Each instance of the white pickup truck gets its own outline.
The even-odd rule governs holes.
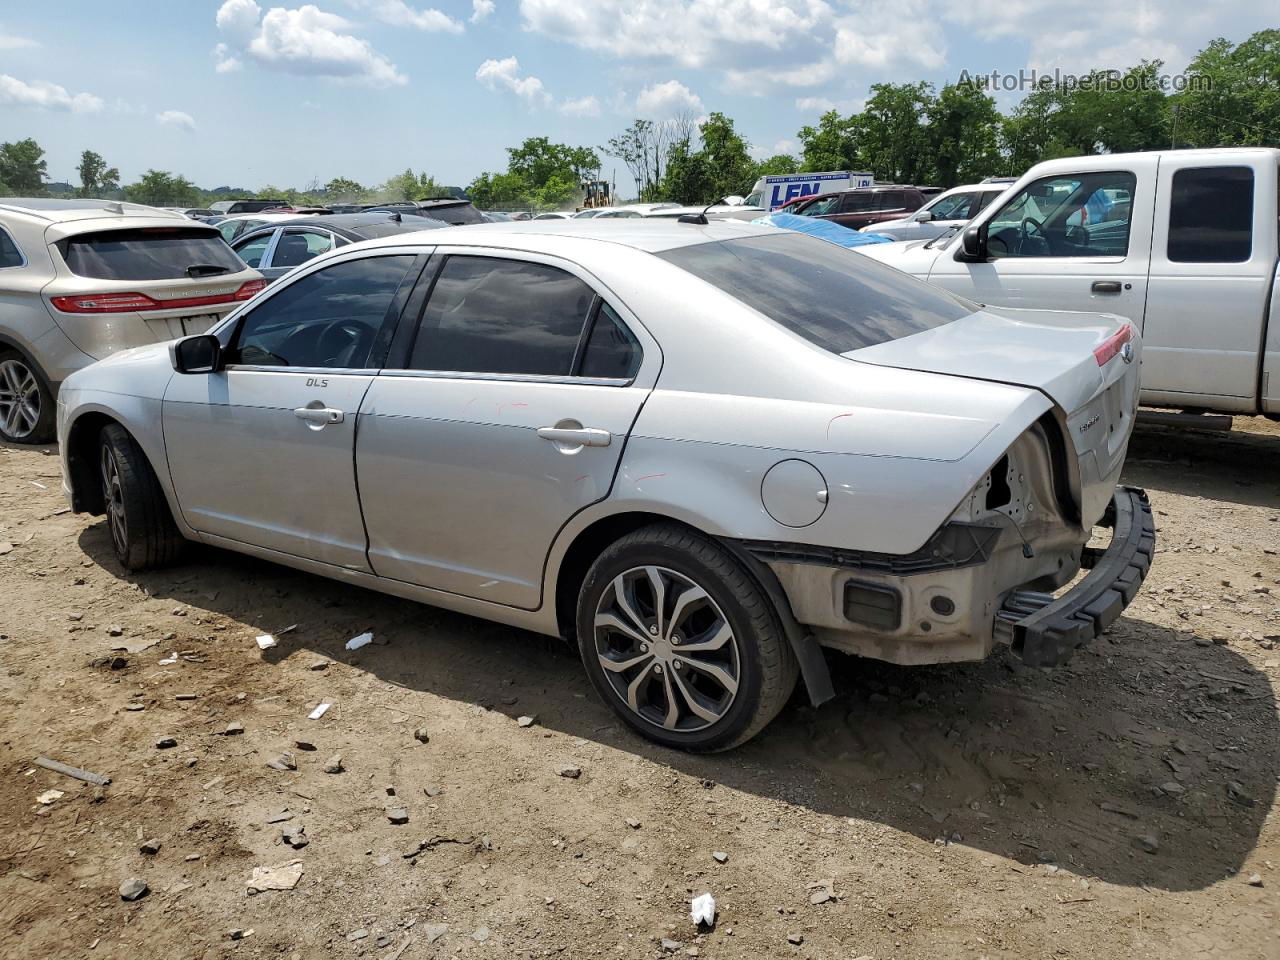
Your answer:
[[[1141,403],[1184,410],[1280,417],[1280,282],[1278,278],[1280,149],[1220,148],[1074,157],[1037,164],[964,227],[935,240],[862,246],[857,251],[987,305],[1113,313],[1129,318],[1142,333]]]

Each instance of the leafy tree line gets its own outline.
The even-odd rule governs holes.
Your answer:
[[[699,203],[746,192],[759,176],[806,170],[866,170],[882,181],[950,186],[992,175],[1019,175],[1037,162],[1064,156],[1171,148],[1280,144],[1280,30],[1262,30],[1238,45],[1219,38],[1200,51],[1188,66],[1184,88],[1171,93],[1162,87],[1163,61],[1143,61],[1125,71],[1097,71],[1076,83],[1037,87],[1004,115],[980,82],[971,79],[937,88],[928,82],[874,84],[861,111],[847,115],[832,110],[797,132],[801,156],[779,155],[758,163],[751,160],[749,144],[735,132],[732,119],[714,112],[692,131],[684,119],[674,121],[675,132],[663,132],[644,120],[610,141],[606,152],[623,160],[635,176],[643,199]],[[653,153],[666,139],[661,162]]]
[[[784,154],[757,161],[731,118],[716,111],[697,122],[690,113],[662,122],[639,119],[599,148],[552,143],[547,137],[532,137],[509,149],[506,171],[480,173],[466,189],[481,209],[553,209],[571,207],[581,199],[581,182],[599,177],[601,155],[616,158],[630,171],[641,199],[706,204],[727,195],[745,194],[759,176],[810,170],[867,170],[883,181],[950,186],[992,175],[1018,175],[1037,162],[1062,156],[1169,148],[1280,144],[1280,29],[1261,30],[1239,44],[1214,39],[1190,61],[1185,88],[1170,92],[1160,85],[1163,61],[1143,61],[1125,71],[1097,71],[1078,83],[1037,87],[1003,115],[978,77],[936,87],[928,82],[874,84],[861,110],[844,116],[834,109],[798,131],[799,156]],[[202,191],[181,174],[149,169],[134,183],[121,186],[119,172],[93,150],[81,154],[77,194],[166,206],[203,206],[230,193]],[[301,204],[389,201],[443,195],[447,190],[427,173],[408,169],[371,187],[342,177],[298,189],[267,186],[253,195]],[[47,166],[40,146],[32,138],[0,144],[0,195],[39,195],[46,192]]]

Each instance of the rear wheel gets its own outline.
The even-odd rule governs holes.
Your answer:
[[[55,404],[50,390],[32,364],[16,351],[0,351],[0,439],[11,443],[34,444],[45,443],[55,439]]]
[[[633,729],[662,744],[693,751],[729,750],[756,735],[781,709],[796,684],[798,666],[769,599],[735,559],[719,545],[690,529],[661,523],[638,530],[609,547],[590,568],[580,593],[576,620],[580,654],[596,690]]]
[[[127,569],[133,571],[168,565],[178,560],[185,546],[185,541],[175,525],[166,499],[150,463],[136,441],[118,424],[110,424],[102,429],[99,451],[99,472],[107,524],[116,558]]]

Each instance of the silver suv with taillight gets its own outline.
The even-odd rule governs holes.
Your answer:
[[[75,371],[120,350],[204,332],[235,306],[253,296],[264,284],[259,273],[247,267],[227,245],[215,228],[194,222],[180,214],[136,204],[87,199],[0,198],[0,440],[19,443],[40,443],[54,439],[56,395],[63,380]]]

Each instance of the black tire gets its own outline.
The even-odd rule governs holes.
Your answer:
[[[579,593],[576,621],[580,657],[596,690],[630,727],[660,744],[694,752],[714,752],[739,746],[760,732],[782,709],[796,685],[798,664],[770,599],[731,553],[702,534],[681,525],[663,523],[640,528],[609,546],[590,567]],[[596,625],[598,614],[613,625],[620,619],[634,625],[637,617],[616,616],[625,595],[625,608],[639,615],[651,642],[640,645],[640,631]],[[702,662],[737,680],[734,691],[703,673]],[[708,647],[708,637],[720,637],[727,624],[730,644],[693,655],[686,651]],[[657,612],[653,569],[662,588],[663,612]],[[639,713],[626,700],[633,689],[650,694],[642,704],[639,692],[632,697],[640,708]],[[696,628],[699,617],[706,627],[681,638],[682,623]],[[697,599],[680,606],[691,586]],[[717,687],[730,699],[714,700]],[[694,717],[696,699],[704,712]],[[670,632],[671,640],[658,640],[662,632]],[[602,659],[617,665],[607,671]],[[633,660],[641,665],[619,670]],[[713,691],[704,697],[696,686]],[[687,714],[668,726],[680,712]]]
[[[51,391],[37,367],[19,352],[12,350],[0,350],[0,440],[17,444],[42,444],[52,442],[56,434],[56,403]],[[32,406],[38,408],[33,423],[30,414]],[[11,411],[16,415],[11,419],[7,416]],[[22,410],[14,410],[19,403]],[[23,394],[18,396],[15,388]]]
[[[130,434],[118,424],[108,424],[101,432],[98,467],[109,534],[116,557],[127,570],[138,571],[170,565],[179,560],[187,544],[173,521],[168,503],[154,471],[141,448]]]

